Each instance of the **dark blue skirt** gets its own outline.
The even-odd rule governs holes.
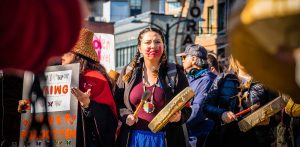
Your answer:
[[[155,133],[148,131],[136,130],[132,130],[131,132],[130,143],[130,147],[164,147],[166,146],[165,139],[165,132],[159,132]]]

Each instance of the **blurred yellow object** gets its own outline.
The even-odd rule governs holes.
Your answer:
[[[109,76],[112,80],[117,81],[118,78],[120,74],[116,71],[114,70],[110,70],[108,73]]]
[[[294,117],[300,117],[300,104],[297,104],[291,99],[290,98],[285,108],[285,111],[289,116]]]
[[[300,0],[248,0],[243,7],[236,7],[239,9],[233,10],[229,26],[229,40],[231,51],[234,57],[238,59],[241,63],[254,78],[271,88],[279,90],[290,95],[296,103],[300,103],[300,87],[296,82],[295,68],[296,64],[295,60],[294,51],[300,47]]]

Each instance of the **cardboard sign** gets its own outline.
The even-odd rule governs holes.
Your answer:
[[[27,107],[28,111],[21,116],[20,133],[19,147],[23,147],[26,146],[30,147],[37,146],[45,147],[49,142],[50,137],[48,133],[51,133],[53,138],[53,146],[76,146],[77,120],[78,100],[70,93],[71,87],[79,87],[79,64],[68,64],[70,65],[58,66],[51,66],[46,68],[45,74],[46,80],[43,84],[41,81],[41,85],[43,93],[46,98],[46,102],[48,115],[48,120],[51,127],[51,130],[44,128],[42,128],[40,137],[39,138],[36,131],[32,131],[28,132],[31,122],[32,108],[32,104],[28,109]],[[24,73],[23,94],[23,99],[28,100],[30,89],[33,82],[34,75],[31,73]],[[42,113],[46,111],[44,105],[45,107],[44,101],[36,101],[35,105],[36,115],[36,120],[38,121],[43,119]],[[29,138],[28,142],[25,142],[26,137],[29,133]]]

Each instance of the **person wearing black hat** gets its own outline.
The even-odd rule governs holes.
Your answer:
[[[195,93],[196,94],[191,103],[192,113],[186,124],[187,124],[188,134],[189,132],[190,144],[193,146],[204,146],[206,138],[213,127],[215,123],[211,120],[206,119],[202,111],[202,104],[207,95],[207,93],[212,85],[213,81],[217,76],[211,72],[208,68],[207,55],[207,51],[203,46],[196,44],[191,44],[186,47],[185,52],[176,55],[182,58],[183,67],[187,75],[188,80],[190,87],[192,87]],[[197,144],[195,142],[197,137]]]

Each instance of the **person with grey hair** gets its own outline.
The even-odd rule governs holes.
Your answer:
[[[203,46],[196,44],[191,44],[186,47],[185,52],[176,55],[182,58],[183,67],[186,73],[188,79],[189,85],[195,91],[195,96],[191,102],[192,113],[186,124],[187,126],[190,142],[191,146],[204,146],[207,137],[209,133],[212,129],[214,125],[213,121],[206,118],[203,113],[202,108],[202,104],[206,98],[208,92],[213,82],[216,77],[216,75],[211,72],[208,68],[207,55],[207,51]]]

